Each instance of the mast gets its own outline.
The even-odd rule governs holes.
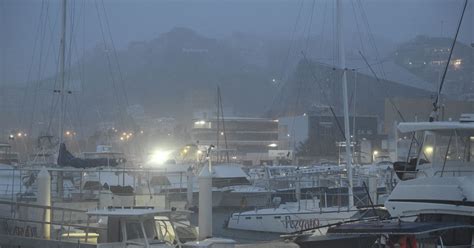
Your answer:
[[[348,97],[347,78],[347,74],[345,56],[345,51],[343,31],[343,21],[342,0],[337,0],[336,4],[337,20],[337,36],[339,52],[339,59],[340,67],[343,71],[342,78],[342,85],[344,116],[344,125],[346,156],[346,163],[348,175],[349,184],[348,191],[348,208],[352,208],[354,206],[353,193],[352,165],[351,140],[350,142],[349,113]]]
[[[441,94],[445,80],[446,76],[450,63],[453,53],[454,48],[457,41],[458,36],[465,12],[466,8],[468,4],[468,0],[465,0],[464,3],[460,19],[459,20],[454,38],[450,48],[449,53],[448,59],[443,72],[441,79],[439,83],[436,97],[433,103],[433,109],[430,115],[429,120],[430,122],[437,121],[438,121],[440,104],[440,100]]]
[[[62,24],[61,28],[60,51],[60,69],[59,73],[60,79],[60,100],[59,121],[59,144],[63,143],[64,127],[65,105],[65,53],[66,31],[66,8],[67,10],[66,0],[62,0]]]

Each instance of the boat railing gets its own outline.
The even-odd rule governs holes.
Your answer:
[[[72,230],[81,230],[85,232],[85,239],[80,241],[87,243],[95,243],[87,239],[88,231],[92,228],[95,230],[106,230],[106,228],[97,226],[91,227],[91,220],[86,214],[86,210],[81,210],[63,207],[47,206],[22,202],[15,202],[0,200],[0,206],[9,206],[12,210],[10,216],[4,214],[0,215],[0,219],[3,229],[0,233],[12,236],[47,239],[60,241],[64,238],[75,238],[70,236]],[[78,218],[77,215],[83,215],[83,218]],[[49,214],[50,218],[46,218]]]
[[[52,168],[47,168],[51,176],[51,191],[52,197],[55,201],[96,200],[100,197],[100,191],[109,188],[106,186],[130,186],[134,189],[142,188],[147,195],[152,194],[154,189],[175,189],[179,192],[186,192],[187,184],[187,177],[186,172],[175,172],[165,171],[161,169],[119,168],[114,169],[110,168],[96,169]],[[15,168],[1,168],[0,173],[8,180],[0,180],[0,199],[8,199],[14,202],[17,198],[34,197],[36,190],[36,177],[41,168],[21,167]],[[162,185],[158,184],[153,184],[153,177],[171,177],[172,179]],[[197,182],[197,178],[193,179]]]
[[[434,173],[435,176],[441,176],[439,177],[446,176],[454,176],[452,177],[461,176],[467,176],[474,175],[474,170],[439,170]]]
[[[301,210],[322,211],[326,208],[331,208],[335,211],[343,212],[348,210],[348,203],[349,195],[347,191],[342,189],[329,189],[331,190],[324,189],[319,192],[301,192],[299,200],[294,192],[275,192],[271,193],[267,192],[263,192],[260,194],[271,194],[268,204],[264,205],[256,206],[246,209],[251,209],[257,211],[268,208],[276,208],[284,206],[291,208],[297,208]],[[353,196],[355,206],[366,206],[370,205],[369,196],[361,191],[356,191]]]

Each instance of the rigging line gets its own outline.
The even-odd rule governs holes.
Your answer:
[[[83,20],[82,26],[83,24],[82,45],[82,60],[81,58],[82,66],[82,72],[81,70],[82,76],[81,85],[81,89],[84,89],[85,71],[85,55],[86,45],[85,47],[86,41],[86,12],[86,0],[83,0],[83,15],[82,22]]]
[[[48,134],[52,133],[52,124],[54,119],[54,115],[58,106],[59,101],[60,100],[53,96],[51,99],[50,109],[50,113],[48,125],[47,130]]]
[[[375,78],[377,82],[381,84],[381,81],[374,70],[373,69],[368,62],[366,58],[362,53],[360,50],[359,53],[363,60],[366,64],[371,72]],[[406,121],[403,115],[399,109],[393,101],[391,97],[387,97],[390,103],[396,111],[402,121],[404,122]],[[384,87],[381,87],[385,90],[385,94],[388,95],[388,93]]]
[[[220,104],[219,105],[220,98],[218,97],[219,93],[219,86],[217,86],[217,122],[217,126],[216,137],[217,135],[216,142],[216,150],[217,148],[216,155],[217,161],[221,160],[220,159],[220,149],[219,145],[220,133],[220,110],[219,112]],[[209,151],[209,158],[211,161],[211,155]]]
[[[403,115],[397,106],[393,101],[391,97],[387,97],[389,101],[389,102],[397,113],[402,121],[402,122],[406,122],[406,121]],[[363,59],[366,64],[368,65],[370,70],[376,79],[377,82],[381,83],[380,79],[378,77],[375,72],[369,64],[364,55],[359,51],[359,53]],[[418,140],[415,136],[415,132],[412,139],[413,139],[418,146],[420,146],[420,142]],[[388,95],[388,93],[385,87],[382,87],[383,90],[385,95]],[[423,150],[423,154],[427,159],[427,156]],[[408,156],[410,155],[409,153]]]
[[[295,106],[294,104],[292,123],[291,137],[290,142],[294,137],[295,131],[295,127],[296,115],[298,111],[298,107],[300,103],[301,95],[303,87],[304,81],[299,79],[300,83],[298,85],[297,96],[295,100]],[[310,37],[313,19],[315,6],[315,0],[313,0],[311,8],[310,18],[308,23],[307,36],[306,38],[304,51],[307,52],[309,47]]]
[[[369,42],[374,49],[375,51],[376,60],[379,61],[380,61],[380,54],[377,47],[373,33],[371,29],[365,9],[361,1],[362,0],[356,0],[360,10],[362,19],[367,28],[367,30],[369,37]],[[381,65],[380,63],[379,67],[382,77],[382,78],[386,78],[386,74],[382,63]]]
[[[106,49],[105,56],[106,54],[107,63],[109,70],[111,80],[115,98],[117,102],[117,106],[118,108],[123,107],[120,101],[118,92],[114,76],[113,77],[113,72],[111,63],[110,58],[108,52],[108,48],[106,42],[105,35],[103,30],[102,21],[100,16],[100,12],[98,6],[97,0],[95,0],[95,5],[98,17],[100,29],[101,31],[102,37],[104,44],[104,48]],[[123,124],[126,125],[125,119],[124,118],[122,114],[120,114],[121,110],[117,109]]]
[[[277,85],[277,87],[280,87],[282,79],[287,77],[287,69],[290,57],[291,51],[295,42],[295,37],[298,24],[301,16],[303,5],[304,0],[300,0],[300,6],[298,12],[297,17],[293,26],[293,29],[291,33],[290,40],[287,51],[285,57],[282,62],[280,73],[280,80]]]
[[[67,54],[69,58],[68,63],[68,73],[66,82],[66,86],[70,85],[71,83],[71,79],[72,75],[71,68],[73,57],[73,49],[75,34],[75,18],[75,1],[72,1],[70,15],[70,22],[69,43],[68,52]]]
[[[62,119],[66,119],[67,108],[68,104],[68,99],[67,94],[70,94],[71,90],[71,79],[72,75],[71,68],[72,60],[73,56],[72,51],[74,37],[75,25],[75,3],[73,0],[70,9],[70,21],[69,44],[68,51],[66,55],[69,59],[68,58],[67,72],[68,70],[67,77],[65,80],[65,86],[64,90],[67,90],[64,94],[63,109],[64,110],[63,115],[65,116],[61,116]],[[65,89],[69,88],[69,90]]]
[[[31,135],[32,134],[34,119],[35,121],[35,116],[37,104],[36,104],[38,96],[38,92],[40,87],[42,74],[43,70],[42,71],[44,47],[43,49],[43,47],[45,42],[46,34],[47,18],[49,11],[49,5],[47,5],[45,15],[45,20],[42,27],[41,32],[39,56],[39,61],[37,75],[37,79],[35,80],[33,94],[33,102],[30,114],[30,119],[28,131]]]
[[[339,44],[339,39],[337,39],[337,30],[336,26],[337,20],[336,22],[337,17],[336,12],[337,7],[336,5],[336,1],[332,1],[334,2],[333,9],[334,9],[332,17],[332,40],[335,41],[337,41],[332,44],[332,62],[333,67],[335,67],[337,60],[339,52],[339,48],[338,50]]]
[[[353,107],[353,135],[354,141],[356,138],[356,116],[357,110],[356,111],[357,91],[357,78],[358,72],[354,69],[352,70],[353,74],[354,85],[353,94],[353,103],[352,101]],[[354,148],[354,152],[355,154],[355,150]]]
[[[27,94],[28,96],[28,90],[30,86],[31,82],[31,75],[35,57],[38,39],[39,39],[40,28],[42,21],[43,17],[45,0],[42,0],[40,13],[39,20],[37,24],[36,32],[34,41],[33,50],[27,75],[27,79],[26,84],[20,109],[19,123],[19,127],[21,127],[23,123],[24,116],[23,114],[25,110],[26,104]]]
[[[314,12],[315,4],[315,0],[313,0],[312,4],[310,17],[308,25],[308,29],[307,34],[305,48],[305,52],[308,52],[310,37],[312,25]]]
[[[50,35],[50,41],[48,46],[47,46],[45,62],[49,60],[50,51],[52,48],[56,39],[54,31],[55,31],[56,25],[57,25],[60,14],[61,11],[58,11],[55,19],[54,23],[50,23],[50,19],[48,14],[46,17],[46,21],[45,25],[49,23],[48,28]],[[59,52],[57,58],[56,63],[56,68],[59,72]],[[53,51],[51,53],[54,57],[54,54],[56,50],[54,48]],[[58,82],[57,81],[57,77],[54,77],[54,83]],[[44,83],[45,82],[40,81],[40,83]],[[43,77],[44,77],[44,75],[40,76]],[[42,86],[41,84],[40,87]]]
[[[322,56],[323,55],[322,50],[323,52],[324,38],[323,40],[324,35],[325,27],[326,26],[327,14],[328,1],[325,1],[325,3],[323,13],[324,13],[323,18],[322,26],[320,36],[320,41],[319,53],[320,51]]]
[[[354,17],[358,33],[357,37],[358,36],[362,52],[365,54],[367,54],[365,48],[364,43],[362,39],[362,34],[361,29],[359,23],[359,19],[356,11],[355,6],[353,1],[351,1],[352,8],[354,15]]]
[[[468,0],[465,0],[461,16],[458,23],[456,31],[455,36],[451,45],[451,49],[448,58],[446,65],[443,72],[439,87],[437,94],[437,95],[433,104],[433,112],[437,112],[439,108],[439,100],[440,96],[445,80],[445,79],[449,66],[452,56],[453,52],[457,39],[465,12],[468,2]]]
[[[77,94],[73,94],[72,97],[73,101],[75,101],[77,117],[76,116],[78,124],[80,133],[83,135],[85,135],[85,127],[83,122],[83,118],[80,117],[82,117],[81,112],[80,106],[79,102],[77,98]]]
[[[284,83],[282,86],[283,78],[287,79],[286,80],[287,83],[288,81],[288,70],[287,68],[289,63],[291,51],[293,47],[293,46],[296,42],[296,37],[295,39],[298,24],[301,17],[301,16],[304,0],[301,0],[300,3],[300,8],[299,6],[297,17],[293,26],[293,29],[291,33],[290,40],[286,54],[286,55],[282,62],[280,73],[280,77],[276,85],[276,87],[278,91],[274,97],[273,97],[271,106],[270,107],[270,114],[272,114],[274,107],[276,103],[280,103],[282,98],[283,98],[283,92]]]
[[[81,150],[79,140],[78,141],[76,130],[75,128],[72,128],[71,132],[70,130],[71,137],[70,135],[71,142],[69,143],[74,144],[74,142],[79,151],[78,151],[80,154]],[[72,127],[73,125],[73,117],[72,119],[71,113],[67,112],[65,114],[65,119],[68,123],[69,121],[69,126]]]
[[[84,72],[83,74],[84,67],[84,61],[79,59],[81,54],[80,55],[77,43],[78,44],[76,37],[77,36],[75,30],[79,29],[79,21],[81,20],[76,21],[77,18],[75,18],[76,14],[74,10],[71,14],[71,33],[70,38],[69,55],[70,59],[68,65],[69,69],[68,80],[69,83],[73,75],[73,71],[71,70],[72,64],[72,59],[75,53],[78,61],[76,64],[77,72],[78,75],[79,73],[80,83],[80,89],[84,88],[83,87],[82,82],[84,79]],[[85,16],[85,5],[83,5],[79,11],[80,11],[80,13],[78,19],[82,18],[80,16]],[[75,11],[75,5],[72,5],[74,9]],[[74,51],[71,50],[73,49]],[[84,54],[83,57],[84,59]]]
[[[120,78],[120,82],[122,89],[126,105],[128,106],[129,104],[127,92],[125,88],[123,76],[120,65],[118,57],[116,48],[112,36],[108,18],[105,6],[103,0],[101,0],[103,10],[104,14],[105,21],[106,27],[108,31],[109,36],[113,50],[115,59],[116,61],[118,71]]]
[[[54,117],[55,112],[56,114],[56,106],[58,105],[59,99],[57,99],[56,98],[54,92],[51,96],[50,115],[47,132],[51,133],[52,124]],[[47,49],[47,56],[49,55],[49,51],[51,48],[53,44],[52,40],[55,40],[55,36],[54,31],[56,27],[57,22],[59,18],[59,13],[60,15],[61,11],[58,11],[58,13],[53,24],[53,27],[51,27],[51,23],[48,27],[50,32],[51,37],[51,41]],[[53,89],[57,89],[59,83],[58,78],[59,68],[60,66],[59,61],[60,53],[58,53],[56,57],[56,76],[54,76],[53,87]],[[49,22],[49,17],[47,20],[48,24]],[[54,50],[53,48],[53,52],[54,54]],[[55,102],[57,100],[56,104]]]
[[[48,24],[48,29],[50,32],[51,37],[51,41],[47,49],[47,57],[49,57],[49,51],[51,48],[53,44],[55,27],[56,27],[57,19],[59,19],[59,15],[60,11],[58,11],[58,14],[55,19],[56,20],[53,25],[53,27],[51,27],[51,23],[49,26]],[[53,104],[55,100],[55,98],[54,94],[51,94],[51,103],[50,114],[51,116],[48,124],[48,128],[47,132],[50,132],[53,118]],[[58,83],[57,76],[54,77],[53,85],[53,89],[57,89]],[[56,74],[59,70],[59,52],[56,58]],[[46,22],[49,23],[49,17],[47,16]]]
[[[54,96],[54,93],[51,98],[51,102],[50,106],[48,127],[47,130],[48,134],[51,133],[52,133],[52,125],[56,111],[57,108],[59,104],[59,98]],[[58,85],[58,83],[56,79],[55,82],[54,88],[56,89]],[[59,59],[59,53],[58,55],[58,61]]]
[[[83,115],[81,114],[82,106],[79,101],[78,98],[78,94],[81,94],[82,96],[82,91],[78,91],[74,93],[76,94],[72,94],[72,99],[74,102],[75,111],[79,129],[82,134],[85,134],[85,128],[83,124]],[[80,80],[83,80],[83,74],[79,73]],[[77,47],[75,47],[76,49],[76,53],[79,54],[77,51]],[[82,90],[82,87],[81,88]],[[77,129],[77,126],[76,127]]]
[[[73,55],[73,48],[79,58],[79,54],[77,46],[76,35],[76,31],[79,26],[79,21],[76,21],[76,6],[77,5],[73,4],[71,14],[71,29],[70,36],[69,57],[68,66],[69,70],[68,77],[68,84],[71,85],[72,71],[71,69],[72,65],[71,66]],[[84,135],[84,128],[81,116],[81,106],[77,98],[77,94],[72,94],[72,99],[75,110],[76,115],[74,116],[76,121],[79,125],[80,132]],[[71,118],[70,122],[70,126],[74,129],[78,129],[78,126],[73,126],[72,120],[73,116],[69,112],[69,118]],[[81,66],[79,65],[77,66],[78,70],[79,78],[83,79],[81,72]],[[85,8],[83,4],[79,17],[80,19],[81,14],[85,16]],[[66,97],[64,109],[68,106],[69,101]]]
[[[295,135],[295,119],[297,114],[298,108],[299,103],[301,95],[303,81],[300,74],[298,81],[297,96],[295,100],[295,103],[293,111],[292,125],[291,136],[290,142],[291,142]]]
[[[331,113],[334,118],[339,130],[340,131],[343,138],[345,139],[345,134],[344,130],[338,120],[333,107],[330,103],[327,95],[319,81],[317,79],[316,75],[315,75],[311,65],[304,52],[302,51],[303,58],[307,65],[309,69],[314,82],[318,85],[321,91],[322,96],[324,97],[326,102],[328,102],[328,105],[330,109]]]

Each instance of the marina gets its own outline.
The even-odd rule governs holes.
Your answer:
[[[474,5],[471,0],[379,2],[369,0],[233,1],[163,1],[59,0],[0,1],[0,29],[6,38],[0,42],[0,213],[0,248],[298,248],[474,248],[474,43],[471,36]]]

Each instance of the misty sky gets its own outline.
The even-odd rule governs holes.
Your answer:
[[[301,14],[300,24],[297,28],[302,36],[312,12],[313,18],[310,34],[315,35],[321,34],[324,12],[333,11],[334,0],[314,0],[314,11],[312,11],[313,0],[234,0],[178,1],[148,0],[144,1],[130,0],[102,0],[87,0],[69,1],[68,15],[74,17],[75,24],[74,28],[76,57],[80,57],[81,52],[95,46],[104,41],[98,21],[99,15],[105,26],[105,16],[102,8],[105,8],[110,26],[110,31],[117,49],[124,49],[130,41],[150,40],[175,27],[189,27],[208,37],[223,39],[235,32],[247,33],[270,39],[284,39],[289,40],[298,15]],[[56,71],[55,61],[58,55],[60,1],[46,0],[0,0],[0,74],[1,84],[11,84],[43,77]],[[353,3],[362,3],[372,30],[376,35],[395,43],[411,39],[417,35],[444,36],[453,36],[464,0],[343,0],[345,8],[344,14],[347,31],[355,31]],[[473,43],[473,5],[472,0],[468,7],[460,35],[460,40],[467,43]],[[43,71],[34,75],[28,73],[31,63],[35,40],[37,40],[36,57],[34,61],[38,61],[39,51],[43,51]],[[45,36],[37,38],[40,20],[47,20]],[[47,18],[41,17],[41,13],[46,13]],[[34,67],[39,66],[33,62]]]

